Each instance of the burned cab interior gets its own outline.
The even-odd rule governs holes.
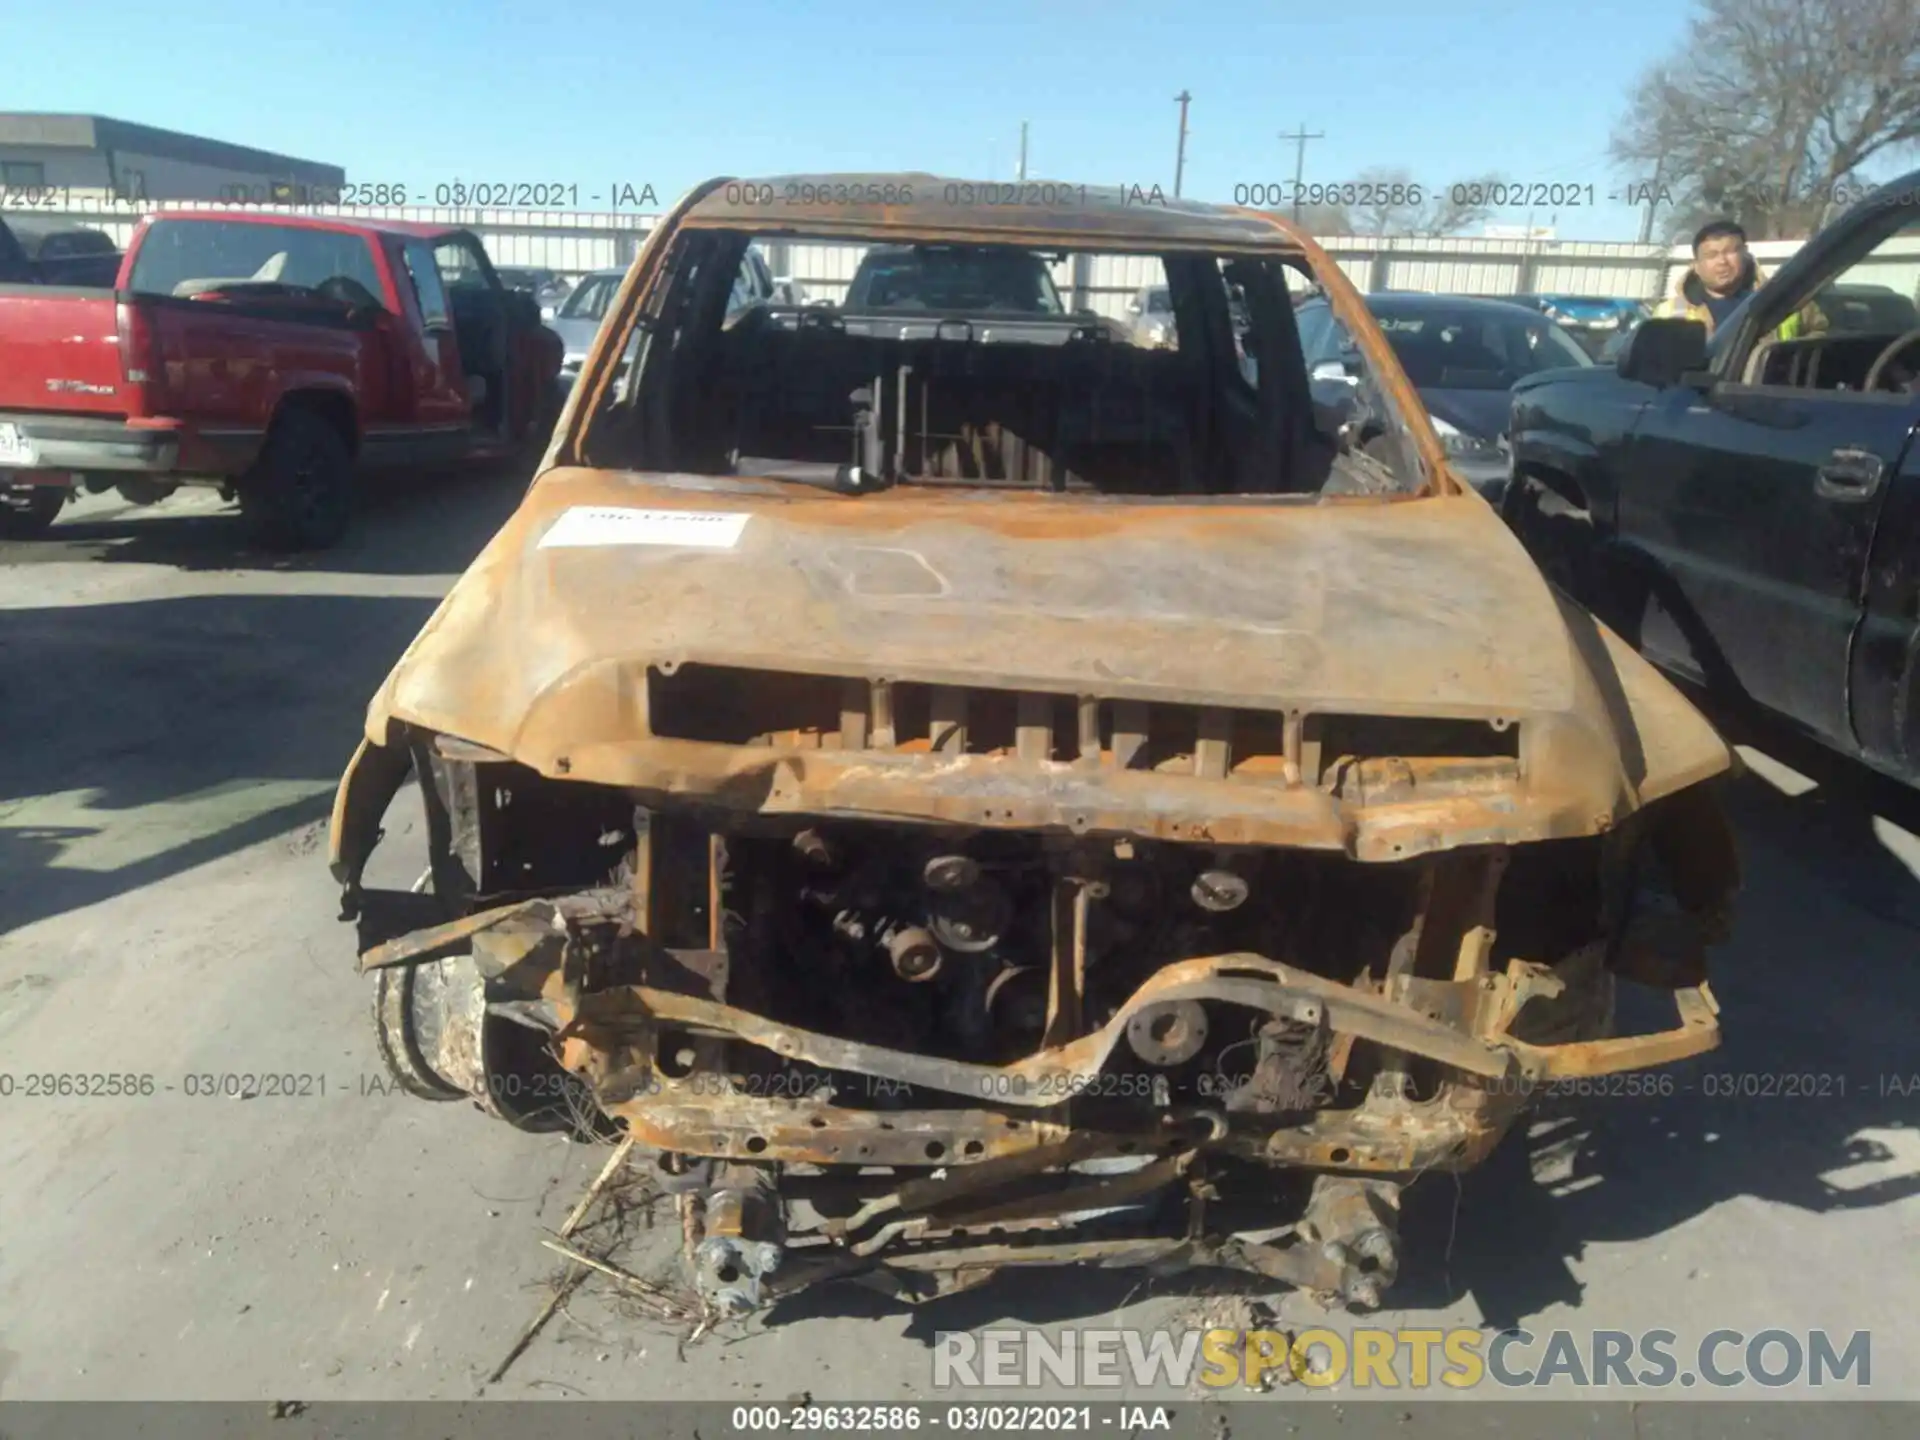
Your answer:
[[[1163,274],[1178,339],[1146,346],[1120,318],[1128,292],[1101,295],[1112,315],[1098,313],[1087,281],[1093,253],[980,244],[870,244],[839,294],[802,305],[728,303],[753,234],[699,228],[682,233],[635,324],[642,361],[635,385],[607,385],[583,438],[579,460],[594,467],[769,478],[855,495],[899,484],[1002,488],[1131,496],[1391,494],[1418,490],[1419,471],[1340,455],[1339,417],[1316,403],[1303,368],[1283,260],[1269,256],[1180,253],[1129,256],[1130,268]]]

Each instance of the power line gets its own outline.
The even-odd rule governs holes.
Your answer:
[[[1180,108],[1180,114],[1176,158],[1176,169],[1173,192],[1176,199],[1181,196],[1184,167],[1184,158],[1188,131],[1187,120],[1189,103],[1191,99],[1189,91],[1184,88],[1181,92],[1173,98]]]
[[[1304,123],[1297,132],[1281,132],[1278,137],[1283,140],[1293,140],[1296,144],[1296,167],[1294,183],[1293,218],[1298,222],[1301,211],[1301,184],[1304,172],[1304,156],[1305,146],[1308,141],[1326,137],[1323,132],[1305,132]]]

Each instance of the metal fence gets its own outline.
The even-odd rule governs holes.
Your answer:
[[[340,218],[363,221],[404,220],[471,229],[479,236],[496,265],[547,268],[572,279],[591,271],[628,266],[659,217],[628,212],[562,212],[538,209],[462,208],[406,206],[300,206],[246,205],[247,213]],[[153,211],[228,211],[238,208],[230,202],[181,201],[131,202],[100,197],[68,196],[65,206],[22,211],[38,220],[64,220],[101,229],[124,247],[141,215]]]
[[[1665,294],[1691,258],[1686,246],[1530,239],[1316,236],[1355,285],[1363,291],[1412,290],[1462,294],[1562,293],[1655,299]],[[250,212],[337,216],[357,220],[402,219],[470,228],[480,237],[497,264],[550,269],[571,279],[589,271],[627,266],[659,217],[651,214],[486,208],[249,206]],[[1117,317],[1140,286],[1160,282],[1159,263],[1149,256],[1076,256],[1055,268],[1054,280],[1070,306]],[[811,299],[842,299],[864,246],[774,239],[764,246],[776,274],[801,282]],[[71,195],[63,208],[32,211],[37,218],[64,219],[101,228],[124,246],[141,214],[153,209],[214,210],[234,208],[218,202],[131,202]],[[1920,236],[1892,240],[1847,278],[1915,295],[1920,282]],[[1768,241],[1751,247],[1762,266],[1775,267],[1799,249],[1799,241]]]
[[[1604,295],[1651,299],[1664,294],[1671,265],[1685,266],[1688,253],[1662,246],[1601,242],[1557,242],[1532,240],[1317,237],[1351,281],[1363,291],[1420,290],[1441,293],[1500,295],[1532,292]],[[1141,286],[1165,283],[1159,260],[1145,255],[1079,255],[1052,267],[1055,284],[1070,307],[1118,318]],[[808,298],[842,300],[865,246],[776,240],[767,246],[775,272],[804,284]]]

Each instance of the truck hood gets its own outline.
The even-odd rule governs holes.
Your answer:
[[[563,756],[645,735],[645,671],[701,664],[1265,710],[1514,719],[1549,749],[1573,734],[1592,799],[1627,804],[1727,767],[1730,753],[1693,709],[1631,651],[1553,593],[1500,519],[1475,495],[1399,501],[1170,503],[905,488],[862,497],[835,497],[777,482],[561,469],[546,474],[425,625],[368,708],[367,739],[379,746],[397,720],[497,750],[545,772],[587,778]]]

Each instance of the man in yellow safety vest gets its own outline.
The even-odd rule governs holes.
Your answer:
[[[1658,318],[1685,318],[1705,323],[1709,336],[1751,293],[1766,284],[1770,276],[1759,267],[1748,249],[1745,230],[1733,220],[1721,219],[1703,226],[1692,239],[1693,261],[1655,313]],[[1776,333],[1781,340],[1788,340],[1826,328],[1824,318],[1811,303],[1786,319]]]

